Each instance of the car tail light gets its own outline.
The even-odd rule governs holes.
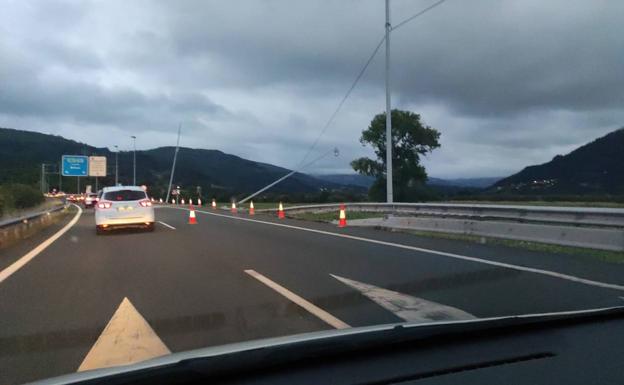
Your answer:
[[[143,200],[139,201],[139,204],[143,207],[147,207],[152,206],[152,202],[150,200],[146,199],[147,200]]]
[[[106,209],[111,208],[112,204],[112,202],[104,201],[100,202],[99,202],[97,206],[100,209]]]

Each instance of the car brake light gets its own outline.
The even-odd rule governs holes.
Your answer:
[[[112,202],[102,201],[103,202],[99,202],[97,206],[100,209],[107,209],[111,207],[112,206]]]
[[[139,201],[139,204],[143,207],[147,207],[152,206],[152,202],[149,200],[143,200]]]

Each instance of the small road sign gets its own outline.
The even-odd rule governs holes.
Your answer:
[[[89,156],[89,176],[98,177],[105,177],[106,175],[107,158],[104,156]]]
[[[88,176],[88,156],[70,155],[62,155],[62,176]]]

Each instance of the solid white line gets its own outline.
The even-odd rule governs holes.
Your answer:
[[[175,227],[168,224],[162,221],[159,221],[157,222],[173,230],[177,230],[176,229]]]
[[[196,212],[238,220],[253,222],[293,229],[360,241],[387,246],[443,256],[468,261],[521,271],[544,275],[583,284],[599,287],[617,290],[624,291],[624,286],[622,285],[601,282],[547,270],[493,261],[485,259],[428,249],[390,242],[383,241],[356,236],[290,225],[227,215],[197,210]],[[169,207],[174,209],[187,210],[183,208]]]
[[[336,329],[342,329],[349,328],[349,325],[308,301],[280,285],[259,273],[253,270],[245,270],[243,271],[263,283],[270,288],[277,292],[323,321]]]
[[[61,229],[29,252],[16,261],[8,267],[1,271],[0,272],[0,283],[1,283],[38,255],[40,253],[70,229],[79,219],[82,213],[82,209],[77,205],[73,204],[78,210],[78,211],[72,220]]]

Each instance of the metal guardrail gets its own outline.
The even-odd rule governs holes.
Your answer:
[[[435,203],[397,203],[391,204],[381,203],[361,202],[345,204],[349,218],[349,211],[379,212],[387,215],[382,219],[364,219],[351,221],[351,225],[370,226],[390,229],[440,232],[519,240],[614,251],[624,251],[624,209],[612,208],[569,207],[469,204]],[[336,212],[336,218],[340,204],[324,204],[287,207],[283,209],[292,214],[306,212]],[[275,210],[255,210],[259,212],[270,212]]]
[[[17,224],[26,223],[30,221],[53,212],[59,211],[68,206],[66,205],[60,205],[50,209],[22,216],[15,218],[11,218],[0,222],[0,229],[12,226]]]
[[[587,226],[624,228],[624,209],[614,208],[593,208],[538,206],[471,204],[425,203],[395,203],[391,204],[366,202],[358,202],[354,203],[346,203],[347,211],[362,211],[377,212],[399,216],[412,216],[462,219],[480,221],[510,221],[523,223],[554,224],[569,226]],[[305,212],[320,212],[337,211],[341,204],[314,204],[316,205],[295,206],[285,207],[284,211],[292,213]],[[257,210],[257,212],[271,212],[276,210],[265,210]]]

